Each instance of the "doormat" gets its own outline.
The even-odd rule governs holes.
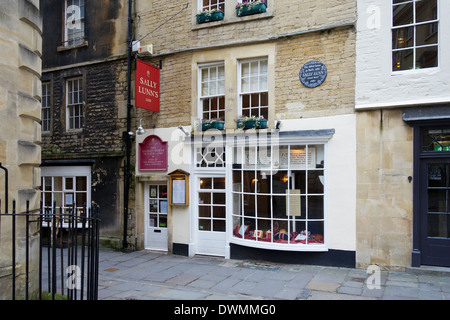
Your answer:
[[[240,262],[236,264],[239,267],[253,269],[257,270],[272,271],[277,271],[281,268],[279,266],[266,263],[254,262],[250,261],[246,261],[244,262]]]

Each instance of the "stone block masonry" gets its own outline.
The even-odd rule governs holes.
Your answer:
[[[402,110],[394,109],[357,113],[357,234],[357,266],[363,267],[373,264],[394,267],[402,267],[410,265],[412,245],[412,226],[413,184],[409,182],[408,177],[412,176],[413,164],[413,154],[412,129],[402,119]]]

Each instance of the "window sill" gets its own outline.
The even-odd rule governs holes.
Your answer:
[[[261,249],[265,249],[285,251],[313,252],[325,252],[329,250],[326,244],[285,244],[265,242],[262,241],[246,240],[239,239],[233,236],[230,241],[232,243],[244,246],[257,248]]]
[[[440,67],[438,65],[437,67],[421,68],[405,70],[391,71],[391,76],[411,75],[418,74],[427,74],[434,75],[435,73],[440,71]]]
[[[238,23],[253,21],[259,20],[270,19],[274,17],[274,13],[272,12],[267,12],[269,11],[262,13],[239,17],[234,14],[231,18],[227,18],[227,16],[225,16],[224,20],[208,22],[207,23],[197,24],[195,19],[195,24],[193,25],[191,29],[192,31],[199,30],[207,28],[222,27],[220,26],[230,25]]]
[[[57,48],[57,52],[65,51],[79,48],[83,47],[87,47],[88,45],[88,41],[84,41],[83,43],[75,45],[62,46],[58,46]]]

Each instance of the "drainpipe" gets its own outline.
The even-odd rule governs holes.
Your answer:
[[[126,155],[124,173],[124,211],[123,232],[123,236],[122,247],[124,251],[127,247],[127,239],[128,211],[129,199],[130,177],[131,173],[130,172],[131,144],[131,137],[129,133],[131,130],[131,107],[132,109],[131,100],[131,65],[132,43],[132,0],[128,0],[128,39],[127,58],[128,62],[127,73],[127,130],[123,134],[123,138],[125,141],[125,151]]]
[[[4,170],[5,172],[5,213],[8,213],[8,171],[6,167],[3,167],[1,161],[0,163],[0,168]],[[1,207],[0,210],[1,212]]]

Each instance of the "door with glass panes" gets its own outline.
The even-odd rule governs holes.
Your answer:
[[[161,184],[147,184],[145,190],[145,197],[146,201],[145,208],[145,249],[168,251],[168,223],[167,210],[168,206],[167,191],[167,184]]]
[[[200,177],[197,182],[198,201],[197,229],[197,254],[201,254],[219,256],[225,256],[226,252],[226,203],[225,176],[217,176],[215,177]]]
[[[421,203],[421,212],[422,216],[421,231],[421,242],[422,264],[450,267],[450,158],[422,159],[422,168]]]

